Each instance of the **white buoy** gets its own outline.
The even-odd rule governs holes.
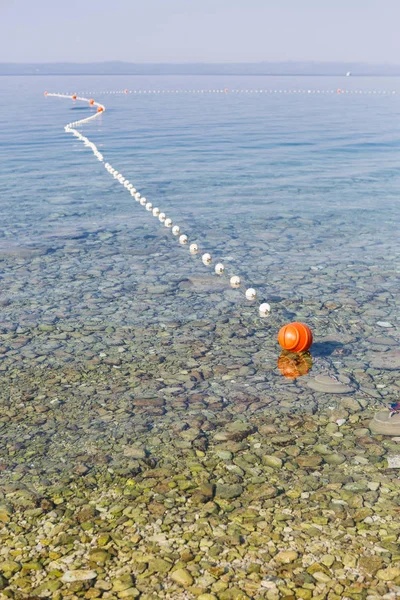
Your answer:
[[[132,189],[130,191],[132,197],[135,197],[136,191],[136,190],[133,186]]]
[[[152,211],[153,216],[158,217],[160,213],[160,209],[158,207],[154,207]]]
[[[190,245],[189,250],[191,254],[197,254],[198,252],[198,245],[195,243],[194,243]]]
[[[248,288],[245,293],[247,299],[250,300],[255,300],[257,295],[256,290],[253,288]]]
[[[267,303],[262,303],[259,307],[260,316],[266,316],[270,313],[271,309],[270,305]]]
[[[208,253],[206,253],[202,255],[202,261],[205,266],[210,265],[212,261],[212,258],[210,254]]]
[[[232,276],[230,279],[230,284],[232,288],[239,288],[241,284],[241,281],[239,276]]]
[[[179,239],[179,243],[183,245],[187,244],[188,242],[188,236],[184,234],[183,234],[181,235],[180,235]]]
[[[176,225],[172,228],[172,234],[176,236],[180,234],[180,227]]]
[[[160,212],[159,215],[159,221],[163,223],[166,219],[166,217],[165,213]]]
[[[147,200],[145,197],[141,197],[140,202],[141,205],[144,206],[146,205],[147,201]]]
[[[134,195],[136,201],[139,201],[141,196],[142,195],[138,192],[137,191]]]
[[[168,218],[166,218],[164,223],[166,227],[170,228],[171,226],[172,228],[172,219]]]
[[[220,275],[223,274],[225,269],[223,264],[221,263],[217,263],[215,266],[215,270],[216,274]]]
[[[153,206],[151,202],[148,202],[145,206],[146,210],[148,211],[152,211]]]

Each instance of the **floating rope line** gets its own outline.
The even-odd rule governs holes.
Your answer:
[[[97,111],[89,117],[70,123],[64,127],[65,131],[72,134],[79,139],[84,142],[85,146],[91,148],[97,159],[102,162],[104,161],[103,155],[98,150],[96,145],[74,128],[88,122],[90,122],[99,117],[105,109],[104,105],[96,102],[92,99],[88,99],[83,97],[79,97],[75,94],[71,95],[45,92],[44,95],[47,96],[72,99],[75,101],[77,100],[89,103],[90,106],[97,107]]]
[[[142,196],[128,179],[108,162],[104,162],[104,158],[97,148],[97,146],[86,137],[79,132],[76,128],[97,118],[105,111],[105,106],[90,99],[73,94],[65,94],[44,92],[44,96],[72,99],[74,101],[82,101],[90,104],[90,106],[97,107],[97,111],[89,117],[67,124],[64,128],[67,133],[71,133],[83,142],[85,146],[90,148],[95,156],[99,161],[104,163],[104,166],[108,173],[129,192],[132,197],[154,217],[158,219],[160,223],[172,231],[173,236],[178,240],[180,245],[184,246],[189,245],[189,251],[192,256],[200,256],[200,250],[199,245],[195,242],[190,243],[189,236],[181,231],[181,227],[174,222],[169,216],[158,207],[153,206],[152,202],[148,201],[147,198]],[[242,282],[241,277],[235,274],[233,275],[228,275],[230,286],[235,289],[241,288]],[[257,299],[257,291],[252,287],[248,287],[244,293],[245,297],[248,301],[253,302]],[[264,302],[259,307],[259,312],[260,316],[265,317],[269,315],[271,308],[269,303]],[[219,276],[227,276],[224,264],[219,261],[214,267],[214,272]],[[213,262],[213,258],[209,252],[206,252],[201,255],[201,260],[205,266],[211,266]]]
[[[97,109],[95,113],[89,117],[67,124],[64,128],[67,133],[71,133],[84,143],[86,147],[90,148],[97,159],[102,162],[108,173],[129,192],[132,198],[148,211],[150,215],[159,220],[160,223],[170,230],[181,246],[189,246],[189,251],[192,256],[200,256],[204,266],[212,266],[213,258],[209,252],[200,253],[200,249],[198,243],[190,240],[189,236],[181,231],[181,227],[164,212],[159,207],[155,206],[137,191],[133,184],[108,162],[104,162],[104,157],[95,144],[75,128],[92,121],[101,116],[105,109],[104,105],[86,97],[79,96],[75,93],[53,93],[45,92],[45,96],[49,96],[85,102]],[[264,93],[279,94],[283,93],[314,94],[395,94],[395,91],[373,90],[366,91],[362,90],[267,90],[233,89],[231,93]],[[241,277],[236,274],[227,274],[225,266],[222,262],[217,262],[214,266],[215,275],[228,277],[231,288],[236,289],[241,288],[247,301],[254,302],[257,298],[257,290],[251,286],[245,289]],[[95,92],[105,94],[176,94],[229,93],[229,89],[204,90],[131,90]],[[270,314],[271,308],[270,303],[264,302],[259,305],[259,317],[265,317]],[[91,96],[96,94],[91,92],[83,92]]]
[[[235,94],[251,93],[258,94],[348,94],[369,95],[373,94],[388,95],[396,94],[395,90],[359,90],[335,89],[316,90],[306,89],[226,89],[198,89],[190,90],[186,89],[170,90],[161,89],[145,90],[140,89],[130,90],[126,89],[122,90],[92,91],[82,91],[81,94],[96,95],[100,95],[109,94],[113,95],[132,94],[213,94],[226,94],[230,93]],[[71,97],[73,93],[66,93],[64,94],[57,94],[63,98],[64,96]],[[85,100],[83,97],[79,99]]]

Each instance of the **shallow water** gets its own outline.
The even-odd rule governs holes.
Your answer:
[[[343,470],[356,481],[386,458],[356,447],[353,427],[364,428],[375,409],[399,398],[398,262],[400,169],[399,79],[393,78],[217,78],[118,77],[110,78],[2,77],[0,95],[0,189],[0,296],[1,318],[0,361],[2,414],[0,418],[0,473],[4,483],[33,486],[42,492],[61,481],[87,488],[111,474],[112,483],[170,463],[176,476],[189,460],[200,460],[205,479],[221,481],[220,464],[227,462],[228,483],[258,485],[265,475],[255,469],[247,479],[228,458],[215,458],[215,450],[241,455],[250,448],[258,454],[275,454],[286,465],[283,477],[290,491],[290,457],[280,446],[293,443],[267,439],[271,421],[282,435],[299,426],[297,447],[309,456],[329,421],[345,420],[344,431],[332,444],[346,459]],[[81,129],[98,147],[106,159],[205,250],[259,292],[259,302],[251,303],[200,262],[110,177],[88,149],[64,132],[63,125],[91,113],[67,100],[43,97],[44,90],[73,93],[88,91],[108,108],[100,120]],[[277,336],[280,326],[295,319],[309,324],[314,334],[311,371],[295,380],[283,377]],[[321,89],[386,90],[397,94],[317,94],[97,95],[106,89]],[[261,300],[271,303],[271,316],[262,320],[257,312]],[[325,462],[325,483],[333,481],[337,467]],[[225,429],[239,420],[247,430],[230,434]],[[315,440],[307,438],[306,429],[319,432]],[[321,375],[330,375],[329,384],[316,382]]]

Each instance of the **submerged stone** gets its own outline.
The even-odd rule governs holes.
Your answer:
[[[388,411],[379,411],[369,423],[369,427],[372,432],[376,434],[396,436],[400,435],[400,414],[393,415]]]
[[[312,380],[307,382],[307,386],[312,389],[316,391],[324,393],[337,394],[345,394],[350,393],[353,391],[350,387],[328,375],[318,375]]]
[[[231,499],[235,498],[239,496],[243,493],[243,487],[238,484],[231,484],[233,485],[225,484],[217,484],[216,489],[216,496],[225,499]]]

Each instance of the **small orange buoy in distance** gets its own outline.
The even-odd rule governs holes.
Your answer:
[[[48,93],[46,90],[44,93],[44,96],[47,96],[48,94]]]
[[[101,106],[100,105],[97,109],[97,112],[100,113],[104,111],[104,108]]]
[[[306,351],[311,347],[313,340],[312,332],[307,325],[297,322],[293,322],[282,327],[278,335],[278,341],[282,348],[296,353]]]
[[[229,91],[227,87],[224,91],[226,92],[224,93],[229,93],[227,92]]]
[[[128,89],[125,89],[124,92],[126,94],[128,94]]]
[[[92,99],[90,99],[89,103],[92,107],[93,106],[95,101]]]
[[[341,93],[341,89],[339,88],[337,91],[338,95],[339,94]]]
[[[73,94],[72,97],[73,100],[76,100],[77,99],[77,95],[75,94]]]

